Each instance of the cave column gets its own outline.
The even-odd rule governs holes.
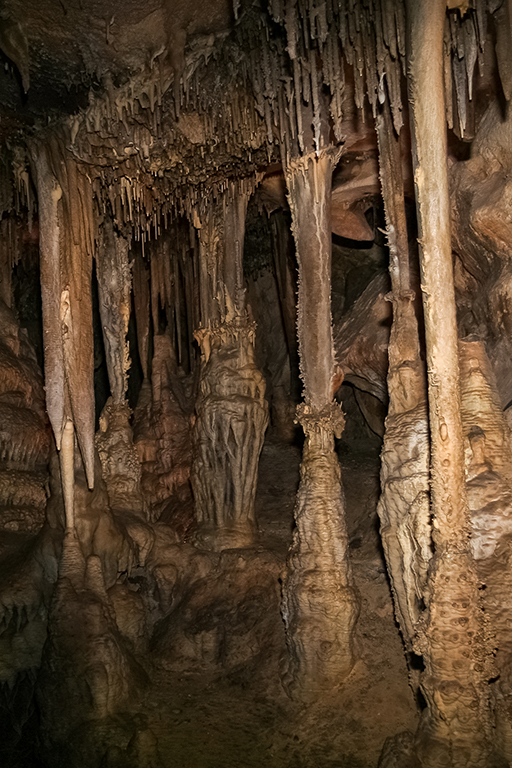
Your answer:
[[[381,495],[378,506],[381,537],[392,588],[396,615],[407,651],[421,654],[417,644],[417,627],[428,599],[426,591],[427,573],[431,552],[430,500],[429,493],[429,444],[425,366],[420,354],[419,334],[415,308],[415,294],[411,287],[408,237],[402,171],[402,155],[401,142],[394,129],[389,104],[385,102],[376,120],[381,184],[386,218],[391,293],[388,297],[393,303],[393,319],[388,348],[389,367],[388,379],[389,404],[381,457]]]
[[[132,278],[128,250],[128,241],[115,232],[111,219],[106,218],[100,231],[98,247],[96,253],[100,313],[112,401],[115,406],[121,406],[126,399],[128,372],[130,364],[127,339],[130,310],[130,302]]]
[[[486,655],[483,637],[483,616],[479,602],[478,583],[470,548],[470,523],[464,478],[464,452],[461,416],[456,315],[451,245],[443,71],[443,37],[446,9],[446,0],[427,2],[407,1],[409,45],[409,92],[420,253],[420,264],[425,325],[431,446],[431,508],[434,530],[434,551],[429,570],[429,601],[422,648],[425,667],[420,683],[427,704],[417,735],[417,751],[424,766],[479,766],[489,764],[489,721]]]
[[[99,420],[99,430],[95,439],[111,507],[139,513],[143,511],[143,502],[140,484],[141,480],[141,467],[133,441],[131,422],[131,411],[126,398],[130,363],[127,337],[131,307],[132,273],[127,240],[116,232],[111,219],[106,216],[99,233],[96,254],[96,264],[98,283],[99,307],[111,395],[104,407]]]
[[[254,357],[255,324],[251,319],[245,300],[242,259],[246,208],[253,185],[233,182],[217,198],[205,201],[194,212],[194,225],[198,231],[200,268],[199,273],[201,326],[194,334],[201,348],[201,373],[195,430],[196,447],[192,478],[198,524],[197,538],[202,545],[216,549],[248,546],[254,541],[256,530],[254,506],[259,458],[268,421],[268,409],[265,397],[265,380],[256,365]]]
[[[301,698],[316,697],[340,684],[354,665],[353,635],[358,612],[358,599],[354,588],[348,556],[348,544],[340,469],[333,439],[343,431],[344,421],[341,409],[332,399],[342,376],[335,364],[331,311],[331,245],[330,200],[332,171],[339,157],[339,149],[329,148],[291,160],[287,167],[286,178],[299,270],[298,311],[297,324],[301,372],[304,385],[304,401],[298,408],[297,417],[304,430],[305,436],[300,482],[295,509],[296,528],[288,560],[288,571],[283,590],[283,608],[290,658],[288,680],[284,681],[291,694]]]

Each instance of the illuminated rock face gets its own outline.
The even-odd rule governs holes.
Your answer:
[[[322,2],[152,0],[96,3],[6,0],[0,12],[0,453],[0,713],[10,751],[0,764],[19,765],[26,736],[32,736],[30,757],[54,768],[207,767],[210,756],[198,746],[207,735],[218,765],[273,763],[277,767],[376,764],[385,737],[381,768],[486,768],[512,761],[510,603],[512,335],[511,200],[512,147],[510,39],[511,11],[507,2],[390,0]],[[376,498],[369,499],[371,447],[382,442],[377,536]],[[27,307],[26,270],[37,263],[41,311]],[[43,383],[24,327],[28,315],[44,371]],[[241,744],[220,749],[218,742],[240,722]],[[201,694],[187,717],[188,686]],[[255,731],[261,738],[250,757],[247,745]]]
[[[254,507],[259,458],[268,421],[268,408],[265,398],[265,382],[254,361],[254,326],[245,318],[236,316],[220,325],[201,332],[201,345],[204,351],[208,347],[208,356],[204,355],[204,366],[201,377],[196,426],[196,454],[193,467],[193,486],[195,494],[200,538],[202,542],[222,549],[252,544],[257,533]]]
[[[342,411],[332,399],[344,376],[335,365],[331,312],[331,234],[329,209],[332,169],[336,160],[332,152],[323,150],[318,158],[311,154],[292,161],[287,172],[287,181],[299,270],[298,315],[298,340],[305,401],[298,409],[298,419],[304,430],[305,438],[300,483],[295,512],[296,528],[288,562],[289,572],[283,591],[283,612],[290,651],[290,662],[287,683],[294,694],[304,698],[317,698],[325,688],[335,687],[347,677],[355,662],[354,633],[359,607],[348,558],[348,541],[340,469],[334,449],[334,436],[340,437],[344,426]]]
[[[36,533],[44,524],[47,499],[48,464],[50,449],[50,439],[48,420],[45,411],[41,377],[33,350],[25,333],[21,331],[13,313],[4,303],[0,301],[0,323],[2,330],[0,338],[0,502],[0,526],[3,530]]]

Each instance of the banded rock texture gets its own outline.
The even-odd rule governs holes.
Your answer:
[[[303,699],[317,698],[325,687],[334,687],[347,677],[355,663],[354,632],[359,606],[348,557],[348,541],[338,458],[334,451],[334,436],[340,436],[344,425],[341,409],[332,399],[343,378],[340,370],[335,364],[331,308],[331,237],[329,201],[333,167],[339,153],[331,148],[295,159],[287,169],[287,182],[299,271],[297,321],[301,375],[304,385],[304,403],[298,407],[298,419],[305,432],[301,478],[295,509],[296,528],[288,560],[288,571],[283,590],[283,611],[290,654],[287,685],[294,694]]]
[[[254,325],[242,317],[236,316],[221,325],[198,333],[203,351],[204,366],[202,371],[196,427],[196,454],[193,471],[193,482],[196,499],[200,540],[217,548],[246,545],[252,542],[256,534],[254,504],[259,457],[268,420],[268,410],[265,398],[265,382],[254,362]]]
[[[90,768],[175,768],[267,763],[278,768],[374,765],[387,735],[380,765],[431,768],[489,768],[510,761],[509,557],[510,443],[503,410],[512,402],[510,220],[510,3],[487,0],[340,0],[336,2],[189,0],[105,0],[101,3],[5,0],[0,11],[0,280],[0,309],[0,693],[1,763]],[[377,436],[383,436],[379,537],[375,505]],[[44,368],[45,397],[24,333],[17,326],[17,311]],[[346,380],[348,427],[335,399]],[[393,623],[392,596],[405,648]],[[298,440],[305,439],[299,478]],[[246,295],[249,274],[259,285]]]
[[[20,328],[12,311],[4,302],[0,301],[0,325],[2,329],[0,342],[0,529],[36,533],[44,524],[47,499],[48,465],[51,441],[44,401],[43,384],[33,349],[28,340],[26,332]]]
[[[496,710],[498,736],[504,758],[511,760],[512,746],[509,717],[512,688],[511,670],[512,652],[509,629],[510,557],[512,525],[510,521],[512,497],[512,465],[510,459],[511,439],[510,428],[502,410],[495,379],[483,342],[470,337],[460,342],[462,413],[466,452],[466,483],[473,530],[471,542],[472,551],[481,585],[483,605],[491,628],[497,674],[492,687]]]
[[[268,407],[265,398],[265,380],[254,362],[255,328],[246,305],[242,260],[247,204],[251,190],[250,182],[231,183],[223,194],[209,206],[205,200],[195,215],[201,258],[200,308],[201,326],[194,332],[201,349],[201,373],[195,430],[196,450],[192,478],[199,527],[198,536],[202,543],[218,549],[234,546],[245,546],[253,542],[256,532],[254,505],[259,458],[268,421]]]

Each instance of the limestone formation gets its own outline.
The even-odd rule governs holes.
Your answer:
[[[305,400],[298,410],[298,419],[304,429],[305,439],[300,483],[295,510],[296,528],[289,556],[289,571],[283,591],[283,612],[290,651],[289,686],[300,697],[318,697],[323,689],[337,685],[348,675],[355,661],[354,629],[359,607],[347,554],[348,544],[340,472],[333,439],[341,435],[344,425],[342,411],[332,398],[343,378],[335,364],[331,319],[331,254],[329,209],[328,204],[332,170],[339,153],[332,149],[323,149],[318,157],[309,154],[292,162],[287,170],[287,180],[299,269],[298,322],[299,350]]]
[[[512,760],[511,530],[512,470],[512,222],[511,3],[507,0],[210,0],[69,2],[5,0],[0,7],[0,766],[55,768],[207,768],[211,766],[438,768],[505,768]]]
[[[494,376],[483,343],[475,337],[467,337],[460,344],[462,412],[465,452],[466,484],[472,529],[471,547],[479,580],[484,588],[482,592],[485,610],[491,622],[498,678],[494,684],[492,694],[495,699],[497,733],[502,753],[507,760],[511,760],[512,746],[509,718],[511,687],[511,651],[508,627],[510,610],[508,606],[510,547],[510,503],[511,497],[510,428],[503,414]]]
[[[20,328],[11,310],[0,300],[0,321],[2,329],[0,344],[0,527],[4,530],[38,533],[44,522],[47,497],[48,464],[50,449],[50,437],[40,374],[37,368],[34,352],[25,333]]]
[[[388,349],[389,365],[388,380],[389,402],[381,461],[381,495],[378,508],[381,525],[381,535],[394,596],[396,614],[408,652],[422,654],[418,645],[418,631],[428,600],[428,570],[432,552],[432,532],[430,519],[429,474],[430,451],[428,429],[425,367],[421,359],[417,310],[410,272],[410,258],[399,138],[394,133],[388,109],[385,105],[377,121],[381,169],[380,174],[385,204],[387,233],[390,256],[390,272],[392,292],[388,297],[393,307],[393,320]]]
[[[442,57],[445,4],[439,1],[429,8],[411,1],[408,5],[410,37],[410,88],[413,153],[419,232],[420,263],[425,327],[431,449],[431,484],[434,552],[430,563],[428,608],[421,644],[425,666],[420,685],[427,704],[417,738],[420,758],[426,766],[439,766],[451,761],[452,765],[481,766],[491,760],[490,719],[486,677],[488,653],[483,634],[483,617],[479,604],[478,582],[469,542],[470,517],[464,483],[463,439],[461,416],[457,332],[451,246]],[[427,86],[432,92],[427,102]]]
[[[257,532],[254,509],[258,464],[268,417],[264,379],[256,367],[254,355],[255,325],[251,322],[242,284],[242,252],[248,191],[233,184],[212,209],[203,205],[203,210],[196,214],[202,270],[200,274],[200,291],[201,326],[194,334],[201,348],[201,375],[195,430],[196,452],[193,469],[193,483],[201,542],[218,549],[251,544]]]

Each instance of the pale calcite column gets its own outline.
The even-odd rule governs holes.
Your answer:
[[[217,199],[204,201],[195,212],[194,222],[199,238],[201,327],[194,333],[201,348],[201,367],[200,390],[196,407],[195,450],[192,478],[198,524],[197,540],[201,545],[215,549],[249,546],[253,543],[257,532],[254,506],[259,458],[268,421],[268,409],[265,397],[265,381],[255,362],[254,354],[255,326],[246,307],[242,263],[246,207],[251,191],[233,182]]]
[[[298,314],[297,324],[301,371],[304,387],[304,402],[299,406],[297,415],[305,434],[301,476],[295,510],[296,528],[288,559],[288,568],[283,590],[283,609],[289,652],[289,670],[285,684],[291,694],[300,698],[315,698],[339,685],[352,669],[355,658],[353,639],[359,607],[348,558],[348,546],[340,468],[334,448],[334,438],[342,433],[344,422],[342,410],[333,400],[333,394],[341,382],[341,373],[335,364],[331,311],[331,249],[330,200],[332,172],[340,153],[336,148],[328,148],[291,161],[285,171],[299,271]]]
[[[422,765],[436,768],[486,766],[490,764],[490,722],[483,615],[479,599],[478,581],[470,546],[470,522],[464,478],[464,450],[461,416],[456,314],[452,262],[447,167],[447,149],[443,71],[443,38],[446,10],[446,0],[407,0],[409,46],[409,92],[420,253],[420,265],[425,323],[431,451],[431,508],[434,530],[433,540],[434,550],[428,577],[429,604],[424,621],[424,632],[421,650],[425,667],[420,682],[426,705],[417,735],[417,752]]]

